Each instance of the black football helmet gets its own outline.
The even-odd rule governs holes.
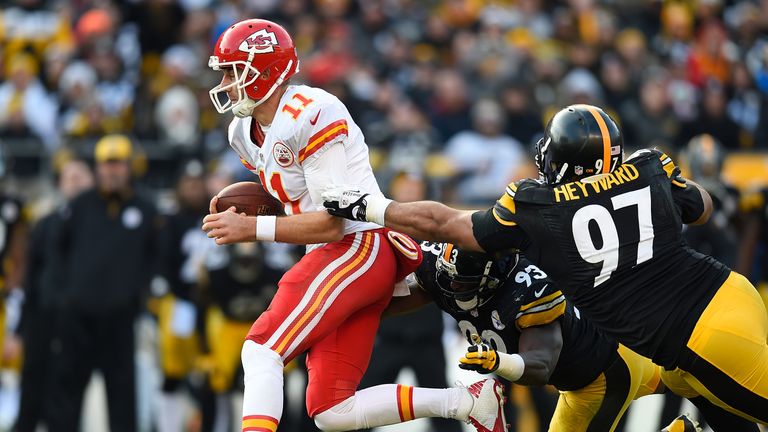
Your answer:
[[[621,132],[616,124],[601,108],[590,105],[581,104],[568,106],[555,114],[547,125],[544,137],[537,142],[535,159],[540,174],[548,184],[556,184],[574,181],[584,177],[613,171],[623,160],[623,141]]]
[[[495,260],[487,254],[464,251],[449,243],[442,243],[441,248],[441,253],[436,262],[436,281],[441,293],[446,300],[444,304],[455,312],[466,312],[477,308],[488,302],[493,296],[497,288],[505,278],[506,259]]]
[[[702,134],[694,137],[688,142],[686,152],[690,173],[690,178],[698,182],[705,181],[717,182],[720,176],[726,155],[721,143],[718,139],[708,134]]]

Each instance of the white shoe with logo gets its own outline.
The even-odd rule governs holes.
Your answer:
[[[488,379],[471,384],[467,389],[473,398],[474,403],[468,418],[468,422],[474,426],[478,432],[506,432],[507,428],[503,405],[505,400],[503,383],[496,379]]]

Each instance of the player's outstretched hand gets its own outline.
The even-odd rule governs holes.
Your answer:
[[[321,195],[327,210],[331,215],[358,221],[366,221],[367,202],[366,198],[369,194],[349,186],[335,186],[327,189]]]
[[[459,367],[466,370],[472,370],[482,374],[486,374],[491,373],[497,370],[499,365],[499,358],[496,351],[491,346],[483,342],[482,342],[469,346],[467,351],[463,357],[459,359]]]

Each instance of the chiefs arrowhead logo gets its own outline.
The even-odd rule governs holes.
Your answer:
[[[286,145],[281,142],[276,142],[273,148],[273,155],[276,161],[280,166],[285,168],[289,166],[293,163],[294,159],[293,153],[291,151]]]
[[[265,30],[267,29],[262,29],[247,37],[242,41],[238,48],[241,51],[249,53],[253,52],[256,53],[265,53],[274,52],[274,46],[278,44],[278,43],[275,33]]]

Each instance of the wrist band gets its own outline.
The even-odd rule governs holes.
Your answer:
[[[511,381],[516,381],[523,375],[525,367],[525,363],[522,357],[518,354],[512,354],[502,353],[497,351],[499,365],[495,373],[498,375]]]
[[[382,196],[376,196],[368,195],[365,199],[367,203],[366,212],[366,220],[385,227],[385,214],[387,206],[393,201]]]
[[[268,241],[272,242],[275,241],[276,225],[276,216],[256,216],[256,239],[260,241]]]

